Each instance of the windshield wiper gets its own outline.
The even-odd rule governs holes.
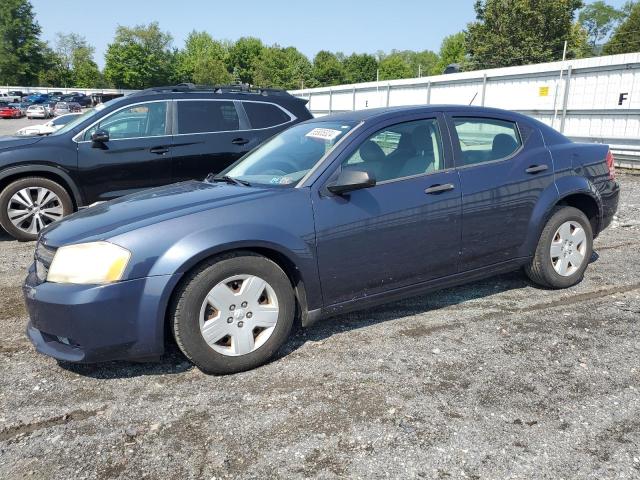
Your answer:
[[[217,176],[212,174],[210,174],[206,177],[205,181],[210,183],[217,182],[224,182],[229,184],[245,186],[251,186],[250,182],[225,175],[221,176]]]

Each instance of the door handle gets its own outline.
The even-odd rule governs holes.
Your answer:
[[[235,138],[237,139],[233,139],[231,143],[237,145],[244,145],[250,142],[248,141],[250,140],[243,138]]]
[[[154,147],[150,148],[150,152],[155,154],[162,155],[169,152],[169,148],[162,146],[157,146],[159,147]]]
[[[424,190],[425,194],[434,194],[441,193],[447,191],[453,190],[455,188],[453,184],[447,183],[449,184],[438,184],[434,185]]]
[[[525,170],[526,173],[530,174],[534,174],[545,171],[549,168],[548,165],[532,165]]]

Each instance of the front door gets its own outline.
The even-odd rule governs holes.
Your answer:
[[[78,163],[82,186],[87,203],[112,199],[139,190],[171,183],[171,137],[168,130],[168,101],[157,101],[130,105],[107,116],[85,131],[78,141]],[[109,135],[109,141],[102,143],[92,142],[91,135],[98,130],[105,130]]]
[[[341,162],[340,169],[367,170],[376,177],[377,185],[341,196],[321,190],[314,201],[317,241],[317,250],[324,302],[328,306],[395,289],[456,273],[460,236],[461,191],[457,172],[450,168],[450,139],[443,140],[441,132],[445,131],[442,119],[435,117],[389,125],[369,135]]]
[[[554,182],[552,159],[538,129],[505,116],[477,117],[449,115],[448,120],[452,133],[457,168],[459,172],[463,196],[462,213],[462,245],[460,263],[460,271],[467,271],[511,260],[522,255],[521,248],[526,240],[533,210],[542,191]]]

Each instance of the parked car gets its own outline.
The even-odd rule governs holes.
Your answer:
[[[19,102],[21,103],[15,103],[9,104],[9,105],[14,107],[21,111],[21,116],[25,116],[28,108],[31,104],[29,103],[23,102]]]
[[[41,228],[51,222],[55,217],[45,216],[38,222],[33,215],[20,216],[21,208],[11,200],[24,187],[31,191],[48,191],[65,216],[78,208],[148,188],[188,179],[202,179],[210,172],[219,172],[267,139],[292,125],[313,117],[305,107],[306,101],[282,91],[266,90],[249,90],[237,87],[196,88],[190,85],[151,89],[113,100],[98,106],[51,135],[43,137],[0,139],[0,224],[10,235],[22,240],[35,239]]]
[[[6,119],[19,118],[23,117],[24,115],[21,109],[14,105],[7,105],[0,108],[0,118]]]
[[[16,132],[16,136],[33,136],[48,135],[58,130],[81,115],[78,113],[71,113],[73,114],[68,114],[57,117],[43,124],[24,127]]]
[[[96,105],[124,96],[124,94],[112,93],[95,93],[90,96],[92,105]]]
[[[91,97],[87,96],[83,94],[76,94],[72,95],[66,96],[62,98],[62,101],[67,102],[73,102],[85,107],[91,106]]]
[[[55,116],[64,115],[70,113],[77,113],[83,111],[79,103],[73,102],[58,102],[55,106],[53,111]]]
[[[0,101],[6,103],[10,103],[19,102],[21,99],[21,97],[13,95],[6,93],[0,93]]]
[[[532,281],[547,288],[565,288],[580,282],[591,258],[593,239],[612,222],[620,194],[611,153],[605,144],[576,144],[544,124],[523,115],[495,109],[461,106],[423,106],[369,110],[332,115],[292,126],[206,182],[190,181],[145,191],[89,208],[43,230],[24,289],[30,320],[27,334],[39,352],[70,362],[157,358],[164,352],[165,332],[170,332],[185,356],[206,373],[232,373],[262,365],[285,343],[297,315],[304,327],[326,317],[524,267]],[[190,143],[191,137],[180,137],[179,142]]]
[[[24,101],[31,104],[41,104],[47,101],[48,101],[50,96],[48,94],[38,93],[34,93],[24,98]]]
[[[42,104],[42,105],[45,109],[47,113],[48,117],[53,117],[54,115],[55,106],[57,102],[55,102],[50,101]]]
[[[26,95],[21,91],[15,91],[11,90],[13,91],[8,91],[7,94],[8,97],[14,99],[8,103],[10,103],[21,102],[23,97]]]
[[[26,115],[28,119],[37,118],[41,118],[45,119],[49,117],[49,113],[44,104],[40,105],[35,104],[29,106],[26,111]]]

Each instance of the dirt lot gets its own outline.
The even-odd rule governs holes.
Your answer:
[[[640,478],[640,176],[620,175],[624,193],[618,219],[595,243],[596,254],[582,284],[562,292],[538,289],[515,273],[366,311],[337,317],[293,338],[277,360],[258,370],[227,377],[208,377],[193,367],[174,349],[158,364],[111,363],[99,366],[70,366],[36,354],[23,333],[26,321],[19,287],[34,246],[0,238],[0,318],[3,334],[0,340],[0,478],[337,478],[550,478]]]

